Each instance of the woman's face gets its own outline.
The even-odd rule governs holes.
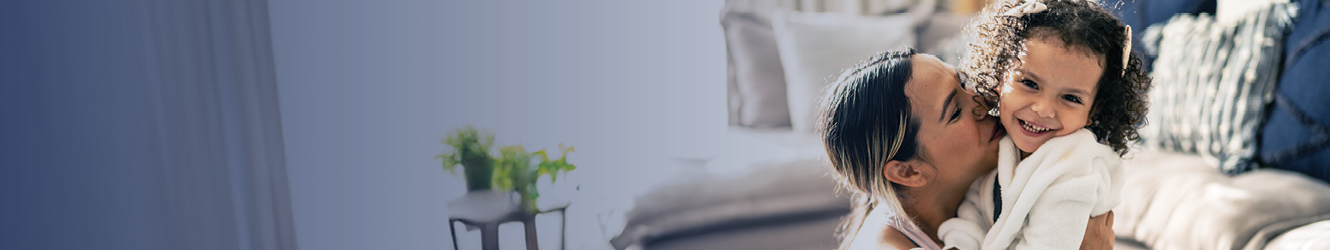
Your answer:
[[[1009,131],[1015,144],[1022,152],[1033,152],[1051,138],[1070,134],[1087,125],[1097,89],[1097,83],[1102,71],[1100,59],[1085,51],[1069,49],[1059,40],[1055,39],[1029,39],[1025,44],[1024,53],[1019,57],[1023,64],[1004,82],[999,91],[1001,95],[999,109],[1002,123]]]
[[[921,122],[917,138],[928,158],[928,162],[938,171],[933,183],[940,184],[944,187],[956,187],[964,190],[977,178],[995,168],[997,159],[998,143],[1005,132],[997,123],[996,119],[974,112],[978,103],[973,99],[975,94],[967,91],[961,86],[955,69],[930,55],[917,55],[912,58],[913,64],[912,79],[906,84],[906,95],[910,98],[914,116]]]

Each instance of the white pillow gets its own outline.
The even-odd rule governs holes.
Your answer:
[[[797,132],[812,132],[816,121],[816,106],[825,86],[839,76],[841,71],[871,57],[877,52],[914,46],[916,39],[914,35],[915,17],[908,15],[874,16],[859,16],[836,13],[809,13],[786,11],[779,11],[773,14],[772,22],[781,62],[784,70],[792,129]]]
[[[1330,214],[1320,216],[1325,219],[1304,225],[1283,233],[1271,240],[1268,244],[1264,246],[1263,250],[1301,250],[1330,249],[1330,237],[1326,237],[1330,232]]]

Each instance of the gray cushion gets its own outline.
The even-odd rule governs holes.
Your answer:
[[[967,46],[968,40],[961,32],[964,26],[970,22],[976,15],[970,14],[936,13],[930,17],[926,23],[921,24],[918,34],[918,40],[915,48],[924,53],[931,54],[936,56],[943,61],[954,65],[958,63]]]
[[[720,22],[723,28],[727,47],[728,75],[728,96],[729,124],[734,125],[756,127],[788,127],[790,123],[786,93],[786,83],[770,21],[769,15],[749,12],[739,12],[728,9],[722,13]]]
[[[1149,92],[1151,105],[1147,117],[1148,125],[1141,130],[1142,141],[1151,148],[1200,154],[1212,165],[1229,174],[1237,174],[1254,168],[1260,126],[1272,97],[1279,71],[1284,36],[1297,7],[1289,4],[1274,4],[1248,14],[1245,18],[1233,23],[1217,23],[1211,15],[1177,15],[1164,26],[1151,26],[1142,37],[1149,48],[1157,46],[1158,55],[1152,75],[1154,88]]]

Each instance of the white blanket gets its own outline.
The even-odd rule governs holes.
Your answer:
[[[957,218],[950,219],[939,226],[939,236],[947,245],[944,249],[955,248],[965,250],[988,249],[1077,249],[1083,237],[1087,222],[1090,217],[1108,212],[1120,202],[1119,193],[1123,184],[1120,158],[1111,148],[1096,141],[1092,132],[1082,129],[1072,134],[1051,139],[1024,160],[1020,159],[1020,153],[1009,136],[1002,139],[1001,143],[998,168],[973,184],[959,208]],[[1002,208],[997,221],[993,220],[993,182],[996,177],[1001,187]]]

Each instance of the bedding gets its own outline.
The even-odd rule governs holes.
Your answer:
[[[611,218],[602,222],[602,227],[612,229],[610,243],[617,250],[666,240],[684,235],[723,232],[729,229],[754,226],[765,227],[774,222],[808,221],[814,225],[822,225],[818,220],[836,220],[849,211],[849,197],[837,194],[835,181],[832,177],[819,141],[815,136],[779,130],[732,128],[727,137],[717,140],[727,144],[725,151],[709,157],[690,159],[675,159],[676,166],[654,184],[640,193],[631,194],[632,203],[598,217]],[[819,242],[834,241],[833,230],[825,234],[804,236],[806,240]]]
[[[1123,201],[1115,210],[1114,232],[1117,236],[1140,241],[1152,249],[1262,249],[1268,240],[1291,228],[1317,220],[1324,220],[1321,216],[1330,213],[1330,185],[1297,173],[1276,169],[1260,169],[1236,176],[1228,176],[1215,171],[1200,156],[1156,151],[1141,151],[1124,157],[1125,186],[1121,192]]]
[[[1330,233],[1330,215],[1322,215],[1317,222],[1304,225],[1283,233],[1269,242],[1264,248],[1266,250],[1309,250],[1330,249]]]

